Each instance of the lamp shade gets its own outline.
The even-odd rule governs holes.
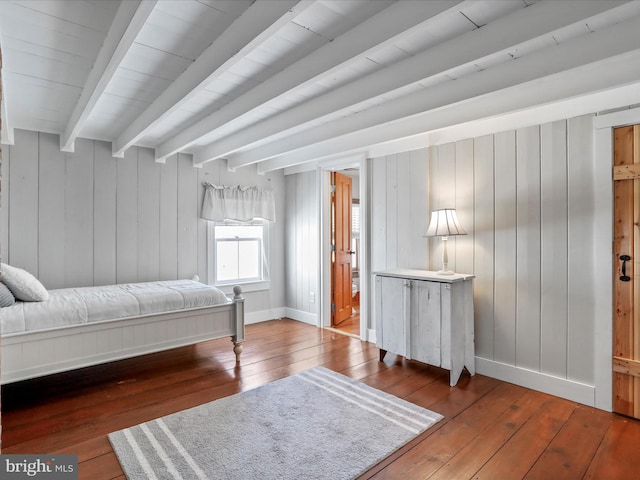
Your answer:
[[[455,209],[441,209],[432,211],[430,223],[424,237],[441,236],[464,235],[468,232],[463,229],[458,220]]]

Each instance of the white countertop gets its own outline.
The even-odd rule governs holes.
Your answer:
[[[423,280],[434,281],[444,283],[451,283],[474,279],[474,275],[455,273],[451,275],[443,275],[439,274],[435,271],[431,271],[411,269],[392,269],[388,270],[374,272],[375,275],[413,279],[418,280]]]

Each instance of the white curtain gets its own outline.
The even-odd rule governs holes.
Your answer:
[[[223,186],[217,186],[204,182],[205,192],[201,217],[204,219],[221,222],[227,220],[246,222],[259,219],[275,222],[275,198],[273,190],[261,189],[257,187]]]

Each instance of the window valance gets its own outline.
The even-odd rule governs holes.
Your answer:
[[[275,222],[275,198],[273,190],[267,189],[261,189],[255,186],[248,187],[234,186],[217,186],[204,182],[205,192],[201,216],[204,220],[221,221],[229,220],[246,222],[258,219],[263,219],[271,222]]]

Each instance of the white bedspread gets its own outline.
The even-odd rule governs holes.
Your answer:
[[[217,288],[190,280],[167,281],[50,290],[49,300],[42,302],[18,302],[13,306],[0,308],[0,322],[2,334],[7,334],[48,329],[93,322],[119,319],[229,303],[227,297]]]

